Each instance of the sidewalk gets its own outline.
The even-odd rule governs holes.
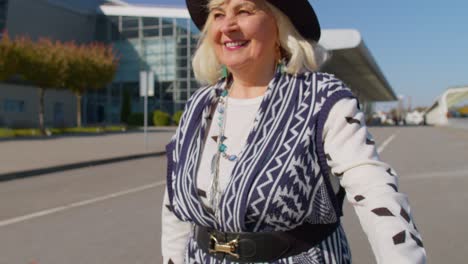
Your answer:
[[[146,150],[143,132],[131,132],[114,134],[65,136],[37,139],[20,139],[0,141],[0,182],[3,175],[10,176],[26,172],[46,170],[52,168],[58,169],[62,168],[67,169],[73,168],[81,165],[86,166],[105,163],[134,158],[156,155],[161,155],[165,150],[165,146],[175,132],[175,128],[151,128],[148,133],[148,144]]]

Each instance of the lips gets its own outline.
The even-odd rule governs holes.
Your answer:
[[[229,41],[224,43],[224,46],[229,49],[237,49],[245,46],[250,42],[248,41]]]

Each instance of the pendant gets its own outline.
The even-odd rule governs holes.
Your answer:
[[[218,166],[218,163],[217,154],[214,154],[211,162],[211,172],[213,176]]]

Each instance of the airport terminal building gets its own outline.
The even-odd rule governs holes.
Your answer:
[[[86,43],[97,41],[113,45],[120,58],[118,70],[114,81],[103,89],[88,92],[82,99],[82,119],[85,124],[120,123],[120,114],[123,94],[126,90],[131,96],[132,112],[143,112],[143,101],[139,93],[139,71],[151,71],[154,75],[154,96],[150,97],[148,103],[150,111],[157,109],[170,113],[183,109],[184,103],[199,86],[194,77],[191,67],[191,58],[196,48],[200,32],[191,21],[187,10],[183,7],[151,6],[132,5],[119,0],[0,0],[0,32],[6,29],[11,37],[27,35],[34,39],[46,37],[62,41],[74,41],[78,43]],[[332,53],[331,59],[324,65],[322,70],[333,73],[348,84],[358,96],[365,109],[372,107],[372,102],[397,100],[395,94],[378,65],[365,45],[359,32],[355,30],[324,30],[320,44]],[[38,97],[37,89],[19,81],[11,80],[0,84],[0,126],[23,127],[32,127],[37,125]],[[72,93],[65,91],[47,90],[45,98],[45,120],[47,126],[74,126],[76,122],[76,103]]]

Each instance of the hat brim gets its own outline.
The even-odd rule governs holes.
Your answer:
[[[320,25],[315,12],[313,8],[307,0],[292,0],[288,1],[282,0],[267,0],[268,2],[276,7],[284,13],[291,21],[297,30],[304,38],[318,42],[320,38],[321,32]],[[187,7],[191,17],[197,27],[202,30],[205,24],[209,14],[208,7],[207,9],[208,0],[186,0]]]

